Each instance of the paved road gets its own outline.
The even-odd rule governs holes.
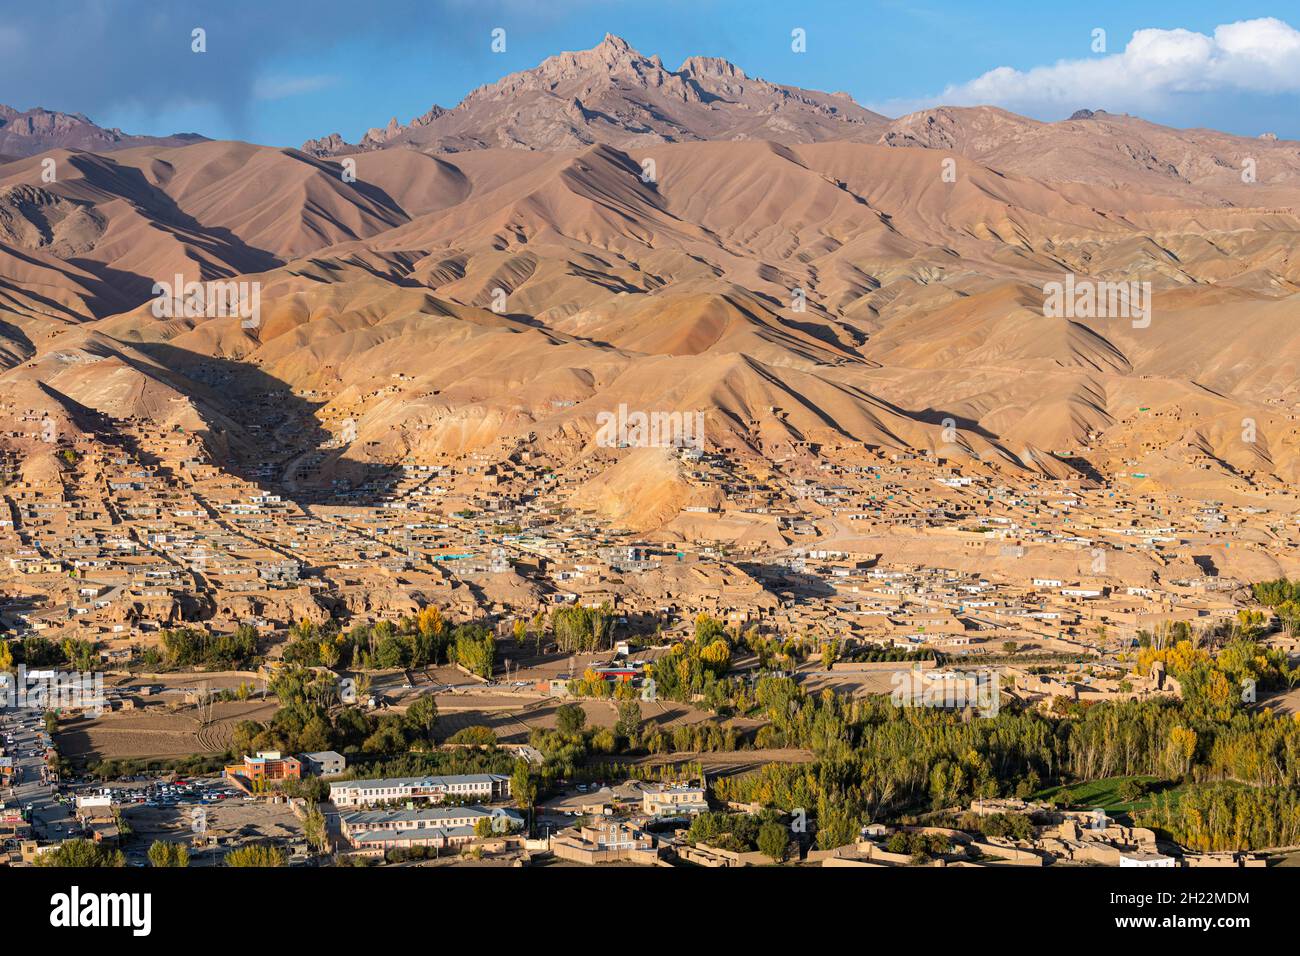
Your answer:
[[[41,711],[28,709],[0,709],[0,733],[13,734],[13,742],[5,747],[6,753],[15,756],[16,775],[13,787],[2,792],[6,802],[32,808],[31,820],[35,836],[44,841],[55,842],[79,836],[80,829],[68,805],[56,801],[57,786],[45,781],[45,752],[50,740],[43,728]]]

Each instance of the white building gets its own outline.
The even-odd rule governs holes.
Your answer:
[[[396,801],[421,800],[438,803],[448,799],[459,800],[493,800],[510,796],[510,776],[484,773],[478,774],[341,781],[330,783],[330,799],[338,807],[359,806]]]

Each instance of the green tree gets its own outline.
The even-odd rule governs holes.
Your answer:
[[[356,673],[353,678],[354,684],[354,689],[357,701],[364,702],[370,695],[372,687],[372,679],[369,674],[361,673]]]
[[[470,725],[459,730],[447,739],[447,743],[460,744],[468,744],[482,746],[495,746],[498,741],[496,733],[489,727],[485,725]]]
[[[399,635],[392,634],[379,641],[376,652],[376,663],[378,667],[386,669],[403,667],[410,663],[410,648],[408,642]]]
[[[515,764],[511,778],[511,795],[518,806],[524,810],[531,830],[534,809],[539,792],[538,782],[532,774],[528,762],[523,760],[518,760]]]
[[[328,668],[333,668],[338,665],[341,655],[340,649],[338,644],[331,640],[321,642],[319,652],[319,657],[322,665]]]
[[[459,625],[453,634],[453,651],[456,663],[482,678],[491,678],[495,666],[496,642],[491,632],[479,625]]]
[[[618,703],[618,717],[614,730],[617,735],[628,740],[631,745],[635,745],[639,735],[642,723],[642,714],[639,702],[635,700],[626,700]]]
[[[74,839],[66,841],[54,849],[39,853],[35,859],[35,865],[43,867],[62,868],[120,868],[125,866],[125,858],[120,850],[112,850],[85,839]]]
[[[434,730],[438,721],[438,711],[436,701],[432,694],[427,694],[418,698],[407,710],[406,717],[409,724],[416,732],[420,733],[431,746],[434,742]]]
[[[828,799],[824,794],[819,798],[817,818],[817,841],[820,848],[826,850],[833,849],[857,841],[859,834],[860,824],[853,809],[839,800]]]
[[[763,824],[759,829],[757,842],[759,851],[766,855],[776,863],[784,862],[788,851],[789,835],[786,827],[779,823],[772,821]]]
[[[1131,803],[1139,800],[1146,795],[1147,787],[1142,781],[1135,778],[1127,778],[1122,783],[1119,790],[1119,795],[1122,800],[1127,803]]]
[[[307,811],[304,817],[304,835],[309,845],[315,852],[320,853],[326,851],[328,844],[328,838],[325,817],[318,807],[313,805]]]
[[[275,847],[264,844],[256,844],[232,850],[225,855],[224,864],[230,867],[253,867],[257,868],[282,867],[287,866],[287,858],[283,851]]]
[[[534,635],[536,646],[536,653],[540,656],[542,652],[545,635],[546,621],[545,611],[539,609],[535,614],[531,622],[531,627]]]
[[[151,866],[159,868],[181,868],[188,867],[190,860],[189,850],[184,844],[163,840],[155,840],[148,851],[148,858]]]
[[[556,608],[551,614],[551,624],[559,650],[564,653],[582,653],[606,649],[610,646],[613,621],[611,610],[606,603],[597,608],[592,608],[569,605]]]
[[[560,706],[556,711],[557,727],[560,733],[570,737],[580,734],[586,722],[586,714],[581,705],[574,703],[567,703]]]

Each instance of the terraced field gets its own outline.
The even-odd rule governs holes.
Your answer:
[[[229,702],[214,705],[212,722],[204,727],[195,708],[173,712],[114,712],[93,720],[79,720],[66,723],[56,736],[56,743],[61,753],[71,759],[130,759],[182,757],[197,754],[221,754],[229,749],[234,727],[243,720],[268,721],[276,709],[276,703],[259,701]]]

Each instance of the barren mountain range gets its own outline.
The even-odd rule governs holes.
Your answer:
[[[20,111],[0,103],[0,156],[10,158],[27,156],[58,148],[92,151],[105,151],[147,145],[181,145],[204,140],[200,135],[190,133],[161,137],[127,135],[118,129],[103,129],[84,115],[63,113],[39,108]]]
[[[1096,110],[1047,124],[991,108],[935,108],[890,121],[846,97],[766,83],[719,59],[689,58],[676,72],[609,36],[593,50],[558,55],[411,121],[371,131],[354,147],[331,135],[293,150],[222,141],[144,141],[57,114],[0,112],[0,154],[21,155],[0,168],[0,442],[48,470],[51,451],[31,424],[47,414],[75,433],[135,415],[201,433],[216,459],[258,448],[250,410],[269,388],[312,394],[319,422],[355,421],[355,435],[327,453],[321,481],[364,465],[529,447],[561,463],[592,454],[598,413],[619,407],[706,412],[708,446],[767,461],[857,444],[931,454],[1013,474],[1141,474],[1158,483],[1214,487],[1243,475],[1288,483],[1300,477],[1297,435],[1300,143],[1169,128]],[[659,457],[626,452],[617,470],[575,494],[623,519],[634,502],[646,514],[667,514],[687,479]],[[261,320],[251,328],[238,317],[155,318],[153,285],[174,278],[260,282]],[[1085,280],[1152,283],[1151,319],[1045,317],[1043,287],[1070,274]],[[56,180],[42,178],[43,160],[54,159]],[[1247,418],[1259,438],[1241,441]]]
[[[403,145],[427,151],[449,152],[498,147],[534,149],[570,149],[601,143],[623,147],[690,141],[768,139],[794,144],[827,140],[875,140],[887,119],[855,104],[847,94],[826,94],[755,80],[724,59],[691,57],[675,72],[668,70],[657,56],[645,58],[619,37],[608,35],[595,49],[553,56],[534,69],[517,73],[471,92],[454,110],[436,106],[404,127],[394,117],[385,128],[370,129],[357,146],[349,146],[336,134],[306,143],[302,149],[321,156]]]

